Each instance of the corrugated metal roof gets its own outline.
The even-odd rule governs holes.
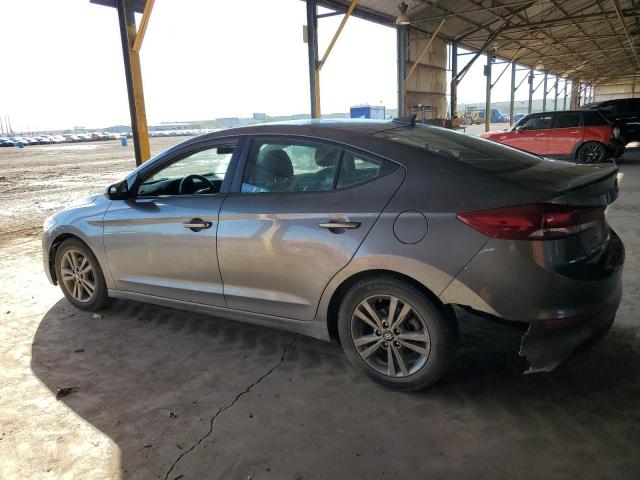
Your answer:
[[[457,41],[460,47],[477,51],[491,38],[491,49],[496,56],[509,60],[518,52],[517,63],[531,67],[541,64],[551,73],[593,83],[640,73],[640,61],[630,42],[637,44],[640,33],[640,0],[409,0],[405,0],[409,7],[407,12],[414,28],[429,32],[434,30],[442,19],[447,18],[439,36],[451,41]],[[398,0],[359,0],[354,15],[392,25],[398,13]],[[336,9],[345,9],[350,4],[350,0],[318,0],[319,5]]]

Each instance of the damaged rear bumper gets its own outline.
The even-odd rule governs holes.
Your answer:
[[[607,334],[613,323],[615,315],[621,300],[622,290],[620,289],[616,297],[599,312],[592,316],[582,316],[544,321],[536,321],[532,322],[522,339],[519,354],[527,359],[530,368],[524,373],[548,372],[554,369],[566,360],[581,347],[593,345]]]

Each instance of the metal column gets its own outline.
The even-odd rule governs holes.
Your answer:
[[[318,64],[318,48],[317,25],[317,4],[316,0],[307,0],[306,4],[307,8],[307,33],[308,55],[309,78],[311,113],[312,118],[320,118],[319,72],[317,68]]]
[[[566,110],[567,95],[568,93],[567,89],[568,83],[568,79],[565,78],[565,83],[563,93],[563,110]]]
[[[548,73],[546,72],[544,73],[543,88],[543,102],[542,111],[544,112],[546,111],[547,99],[547,87]]]
[[[512,126],[514,122],[515,106],[516,74],[516,63],[512,61],[511,68],[511,84],[510,107],[510,123]]]
[[[555,90],[554,101],[554,110],[557,110],[558,96],[558,77],[556,76],[555,80],[555,84],[554,86]]]
[[[406,89],[405,85],[406,69],[406,57],[407,35],[407,26],[403,25],[399,25],[396,27],[397,31],[397,72],[398,117],[403,117],[405,114],[405,95]]]
[[[452,74],[450,103],[451,117],[453,119],[457,111],[457,82],[454,80],[458,73],[457,64],[458,51],[456,42],[452,42],[451,47],[451,70]]]
[[[491,53],[487,53],[487,61],[485,69],[486,83],[486,88],[485,111],[485,132],[488,132],[490,130],[491,104],[491,77],[492,57]]]
[[[526,113],[530,114],[532,111],[532,106],[533,88],[534,74],[532,70],[529,74],[529,78],[528,80],[529,86],[528,107],[528,112]]]
[[[133,49],[136,36],[136,28],[134,12],[132,4],[124,0],[116,0],[123,53],[132,130],[136,162],[137,166],[150,158],[150,151],[142,81],[139,53]]]

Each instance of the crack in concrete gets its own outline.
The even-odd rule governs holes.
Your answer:
[[[294,334],[293,340],[286,344],[285,345],[278,363],[272,367],[255,381],[248,386],[243,390],[237,394],[231,402],[219,408],[212,418],[210,420],[209,430],[190,447],[178,456],[164,476],[164,480],[168,480],[168,478],[182,458],[194,450],[207,438],[213,433],[214,423],[218,416],[227,410],[233,407],[241,397],[248,393],[257,385],[270,375],[281,366],[284,361],[286,355],[289,348],[294,345],[297,340],[297,334]]]

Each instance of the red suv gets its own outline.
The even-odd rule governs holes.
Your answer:
[[[625,147],[619,139],[620,131],[619,127],[612,125],[599,111],[580,110],[548,112],[529,114],[517,122],[509,129],[504,131],[483,133],[482,137],[520,149],[544,156],[577,161],[581,163],[596,163],[612,157],[616,158],[622,155]]]

